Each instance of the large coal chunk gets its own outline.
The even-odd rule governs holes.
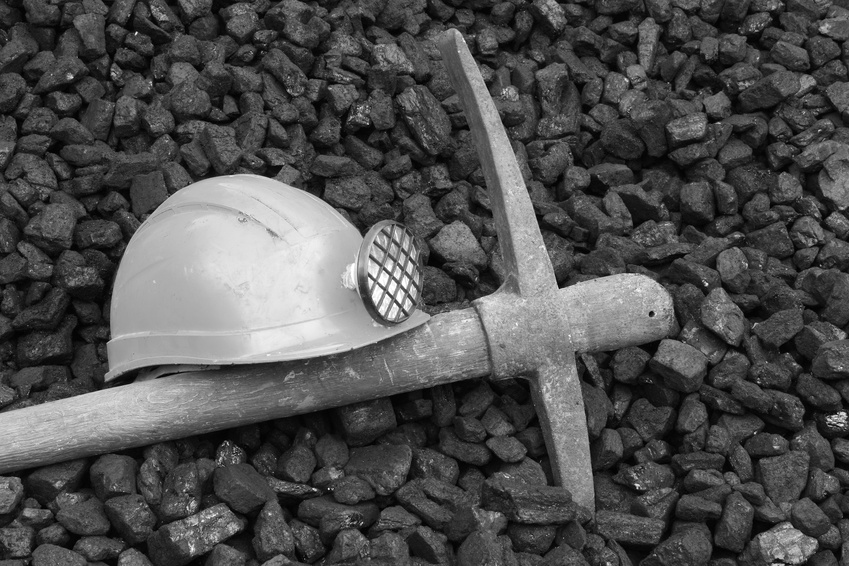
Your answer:
[[[19,366],[24,367],[57,364],[67,364],[72,361],[74,352],[73,348],[72,333],[78,322],[76,316],[69,315],[64,317],[55,331],[34,331],[21,337],[18,341],[16,351],[16,356]]]
[[[200,135],[200,142],[212,166],[217,174],[222,175],[229,174],[234,172],[242,156],[242,150],[237,143],[235,130],[229,127],[213,125],[211,124],[206,126]]]
[[[723,288],[718,288],[711,291],[705,299],[701,306],[701,323],[731,346],[739,346],[743,338],[745,323],[743,312],[730,298]]]
[[[708,564],[713,548],[710,532],[706,529],[696,526],[682,528],[658,544],[652,551],[640,564],[644,566],[671,566],[675,564],[689,564],[695,566],[704,566]]]
[[[323,496],[303,501],[298,505],[297,518],[309,525],[318,528],[321,539],[325,544],[329,544],[340,532],[350,529],[363,530],[374,524],[379,515],[379,508],[374,502],[361,503],[354,505],[347,505],[339,503],[329,496]]]
[[[221,503],[189,517],[168,524],[161,527],[147,539],[149,555],[156,566],[183,566],[198,557],[212,550],[214,546],[241,532],[247,525],[247,521],[235,515],[225,504]]]
[[[416,140],[425,152],[431,155],[437,155],[448,149],[451,139],[451,124],[448,116],[438,101],[426,86],[416,85],[408,88],[396,96],[396,102],[406,123]]]
[[[657,352],[650,362],[650,366],[659,374],[664,377],[666,385],[671,388],[686,393],[697,391],[702,384],[707,372],[707,359],[703,354],[693,347],[678,341],[668,339],[662,341]]]
[[[75,551],[52,544],[41,544],[32,553],[33,566],[55,566],[59,565],[76,566],[86,566],[88,562],[85,557]]]
[[[62,289],[54,287],[50,289],[42,301],[20,312],[12,321],[12,327],[19,331],[40,330],[52,330],[57,327],[70,303],[70,296]]]
[[[130,188],[130,199],[132,206],[132,212],[137,216],[153,211],[158,206],[168,197],[168,193],[162,172],[156,171],[132,176]]]
[[[622,544],[641,546],[655,546],[661,541],[666,529],[666,522],[661,519],[637,516],[631,514],[605,510],[599,510],[596,514],[596,528],[598,533],[603,536],[617,541]]]
[[[754,510],[750,502],[746,500],[744,496],[738,492],[734,492],[727,497],[724,504],[722,515],[717,523],[714,543],[719,547],[736,552],[742,552],[750,537],[753,524]]]
[[[576,514],[576,507],[569,492],[565,488],[530,484],[495,476],[484,482],[481,493],[482,506],[486,509],[501,512],[509,519],[518,523],[529,524],[562,524],[574,519]]]
[[[285,0],[275,5],[265,14],[264,21],[269,29],[278,30],[288,40],[307,49],[314,49],[330,34],[330,25],[323,19],[317,16],[314,8],[305,3],[295,0]]]
[[[5,516],[15,511],[23,499],[25,493],[23,484],[19,478],[15,477],[0,477],[0,516]]]
[[[73,242],[74,231],[77,221],[77,216],[72,206],[65,204],[49,204],[24,227],[24,234],[29,240],[49,254],[56,254],[64,250],[70,249]]]
[[[741,104],[741,109],[746,112],[774,107],[782,101],[799,90],[800,84],[797,74],[791,71],[778,71],[761,79],[739,94],[739,100]]]
[[[202,490],[199,467],[195,461],[189,461],[175,466],[167,472],[161,486],[161,494],[157,505],[155,509],[158,516],[163,522],[169,522],[184,518],[194,514],[200,509]]]
[[[16,526],[14,527],[7,527],[0,529],[0,544],[4,551],[4,556],[11,560],[17,562],[17,559],[23,559],[30,556],[35,545],[35,532],[33,528],[28,526]]]
[[[143,496],[136,494],[113,497],[104,504],[104,510],[111,524],[120,535],[128,544],[135,545],[146,541],[152,533],[157,522],[156,516],[147,504]]]
[[[825,343],[820,346],[812,362],[811,370],[813,375],[819,379],[830,380],[844,379],[849,377],[849,340],[837,340]]]
[[[87,459],[78,459],[39,468],[29,474],[26,480],[27,491],[39,502],[44,505],[55,499],[58,494],[77,490],[88,472],[90,463]]]
[[[486,253],[482,248],[469,227],[463,221],[457,220],[442,227],[435,237],[431,239],[430,245],[435,256],[446,262],[452,262],[470,264],[482,269],[489,262]]]
[[[370,443],[382,435],[397,427],[397,422],[391,401],[385,398],[353,404],[336,409],[335,413],[340,425],[341,432],[350,446],[362,446]]]
[[[103,503],[94,497],[84,501],[68,506],[60,510],[56,516],[57,521],[71,533],[82,536],[105,535],[110,531],[110,523],[104,511]]]
[[[799,498],[807,483],[810,458],[807,452],[797,451],[790,451],[785,454],[778,456],[763,458],[757,463],[757,471],[759,479],[769,497],[776,503],[791,502]]]
[[[350,458],[344,469],[347,475],[360,477],[370,485],[378,495],[385,496],[390,495],[405,483],[412,461],[412,451],[410,447],[405,445],[379,445],[351,449]]]
[[[89,265],[85,256],[73,250],[69,250],[61,253],[54,266],[52,284],[67,291],[72,298],[87,300],[94,300],[100,298],[106,286],[100,271],[95,266]]]
[[[271,560],[274,556],[283,555],[293,558],[295,554],[295,539],[292,530],[286,521],[283,510],[275,499],[265,503],[257,519],[254,529],[255,535],[252,544],[257,556],[261,560]]]
[[[778,562],[788,564],[803,564],[818,550],[819,546],[816,539],[806,535],[792,526],[791,522],[782,522],[774,527],[757,535],[746,547],[740,558],[743,564],[766,564]]]
[[[262,66],[278,80],[290,96],[299,96],[303,94],[307,84],[307,78],[303,71],[282,51],[278,49],[272,49],[262,58]]]
[[[601,143],[607,152],[621,159],[639,159],[646,150],[646,146],[643,140],[639,135],[637,128],[631,120],[620,119],[607,124],[601,133]]]
[[[95,461],[90,470],[91,482],[97,496],[101,501],[105,501],[112,497],[136,493],[136,478],[137,466],[134,459],[128,456],[113,454],[106,454]]]
[[[215,494],[235,511],[241,513],[249,513],[260,508],[268,501],[276,498],[275,493],[264,478],[253,466],[243,463],[216,468],[213,477]]]

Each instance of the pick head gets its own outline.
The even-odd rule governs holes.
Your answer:
[[[439,46],[445,67],[458,95],[469,125],[489,192],[498,239],[507,274],[502,290],[525,296],[537,295],[557,289],[554,272],[541,235],[531,201],[512,146],[477,65],[462,36],[457,30],[450,29],[440,37]]]

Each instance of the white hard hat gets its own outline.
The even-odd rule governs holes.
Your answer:
[[[116,275],[111,304],[111,341],[107,344],[109,365],[106,381],[136,369],[175,364],[216,365],[261,363],[315,357],[354,349],[391,337],[424,323],[430,317],[416,310],[421,296],[422,276],[420,253],[412,234],[396,222],[380,222],[363,238],[357,229],[332,207],[309,193],[267,178],[249,175],[210,178],[181,189],[165,201],[138,229],[128,245]]]

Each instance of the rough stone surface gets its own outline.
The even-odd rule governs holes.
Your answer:
[[[597,530],[601,535],[615,540],[621,544],[625,544],[641,546],[653,546],[658,544],[662,539],[665,529],[665,524],[663,520],[637,516],[629,514],[610,511],[598,511],[596,515]]]
[[[719,288],[711,291],[707,296],[701,306],[701,320],[704,325],[731,346],[739,346],[743,338],[745,326],[743,313],[723,289]]]
[[[105,512],[103,503],[95,497],[63,508],[55,515],[57,520],[68,532],[81,536],[104,535],[110,531],[110,523]]]
[[[667,386],[681,392],[690,393],[698,390],[702,384],[707,372],[707,358],[700,352],[691,346],[675,340],[667,339],[662,341],[655,355],[649,363],[651,368],[663,377]]]
[[[25,493],[23,484],[19,478],[15,477],[0,477],[0,515],[5,515],[14,511],[22,501]]]
[[[209,508],[189,517],[162,526],[148,538],[147,543],[151,559],[158,566],[181,566],[189,563],[193,559],[210,551],[215,545],[224,541],[243,530],[246,525],[246,520],[238,517],[223,503]]]
[[[751,503],[740,492],[733,492],[726,498],[720,520],[717,523],[714,544],[719,547],[738,553],[743,551],[746,544],[750,539],[754,515],[754,509]]]
[[[545,486],[533,486],[513,481],[494,478],[484,483],[482,493],[482,504],[485,509],[502,512],[509,520],[525,524],[560,524],[575,518],[575,507],[571,500],[571,494],[564,488]]]
[[[44,544],[33,550],[33,566],[51,566],[61,564],[72,566],[84,566],[89,563],[82,555],[66,548],[51,544]]]
[[[369,447],[356,448],[351,451],[350,458],[345,467],[346,474],[362,478],[373,488],[378,495],[387,496],[391,494],[405,483],[412,463],[412,451],[409,446],[401,445],[381,445]]]
[[[194,462],[187,462],[175,466],[166,474],[162,482],[161,493],[157,507],[157,513],[163,521],[168,522],[187,517],[197,512],[200,508],[202,492],[198,465]]]
[[[265,503],[258,517],[252,544],[258,558],[265,561],[282,554],[290,558],[294,557],[295,545],[295,540],[291,529],[287,523],[282,509],[277,501],[272,500]]]
[[[837,340],[822,344],[817,351],[811,366],[812,373],[815,377],[826,380],[843,379],[849,377],[849,340]]]
[[[815,538],[822,536],[828,531],[831,524],[830,520],[820,507],[809,498],[805,497],[793,503],[790,514],[791,524],[805,534]]]
[[[709,534],[699,528],[684,528],[673,534],[660,543],[641,563],[645,566],[658,566],[670,564],[681,564],[704,565],[708,564],[713,548]]]
[[[479,268],[485,267],[488,261],[487,256],[475,238],[473,233],[466,224],[460,221],[455,221],[444,226],[430,242],[430,246],[433,254],[446,262],[468,263]]]
[[[261,474],[252,465],[241,463],[217,468],[213,474],[214,490],[215,494],[233,510],[239,513],[246,514],[254,511],[263,506],[266,502],[275,498],[275,493]]]
[[[805,488],[809,466],[810,456],[805,452],[791,450],[783,455],[765,458],[758,461],[757,470],[760,480],[765,489],[768,496],[776,503],[791,502],[797,499]]]
[[[340,423],[341,432],[350,446],[360,446],[370,443],[383,434],[393,429],[398,425],[393,408],[388,399],[379,399],[371,401],[349,405],[336,410],[336,415]]]
[[[800,531],[795,529],[788,521],[777,525],[771,529],[758,535],[748,544],[741,557],[744,562],[752,564],[763,563],[768,564],[778,562],[790,565],[798,565],[803,564],[819,549],[816,539],[805,535]]]
[[[128,544],[133,545],[143,542],[152,534],[157,522],[157,517],[147,504],[143,496],[136,494],[113,497],[104,504],[104,510],[112,526]]]
[[[431,91],[423,86],[418,85],[409,87],[399,94],[396,99],[399,109],[407,125],[424,151],[431,155],[437,155],[445,150],[449,139],[450,127],[450,120]]]
[[[83,458],[62,463],[38,468],[27,477],[25,485],[34,498],[45,505],[62,492],[71,492],[78,489],[89,469],[89,462]]]

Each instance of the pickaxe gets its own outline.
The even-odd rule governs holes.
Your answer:
[[[473,307],[437,315],[420,327],[390,339],[346,353],[300,361],[242,366],[178,374],[162,379],[132,383],[0,415],[0,473],[78,458],[335,407],[467,379],[490,376],[494,379],[520,376],[530,379],[532,398],[544,436],[555,480],[570,490],[575,501],[594,512],[594,497],[586,419],[574,353],[606,351],[657,340],[667,335],[673,324],[673,305],[667,292],[654,280],[642,275],[615,275],[559,289],[518,164],[504,129],[475,62],[460,34],[453,30],[445,33],[439,44],[445,66],[464,107],[490,193],[500,248],[508,275],[502,287],[492,295],[474,301]]]

